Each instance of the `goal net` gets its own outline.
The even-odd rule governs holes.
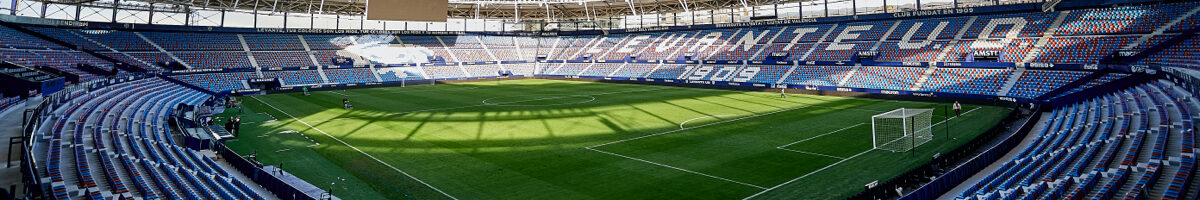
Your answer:
[[[872,116],[872,122],[873,144],[874,148],[896,152],[905,152],[932,140],[931,120],[933,109],[922,109],[900,108],[898,109]]]

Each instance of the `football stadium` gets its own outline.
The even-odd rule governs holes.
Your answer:
[[[383,199],[943,199],[947,200],[1086,199],[1199,199],[1194,110],[1200,110],[1200,1],[1108,0],[201,0],[0,0],[0,138],[7,138],[0,176],[0,199],[95,199],[282,200]]]

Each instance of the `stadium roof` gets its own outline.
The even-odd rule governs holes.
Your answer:
[[[516,19],[524,21],[588,19],[660,13],[674,13],[695,10],[710,10],[716,8],[739,8],[797,2],[803,0],[450,0],[447,16],[451,18]],[[34,0],[62,4],[82,4],[94,7],[112,7],[117,6],[125,10],[147,10],[152,9],[158,12],[189,12],[202,9],[227,9],[264,12],[280,14],[287,13],[303,13],[341,15],[362,15],[366,9],[366,0]]]

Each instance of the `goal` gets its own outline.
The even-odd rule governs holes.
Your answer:
[[[932,140],[931,120],[933,109],[922,109],[901,108],[872,116],[873,148],[896,152],[905,152]]]

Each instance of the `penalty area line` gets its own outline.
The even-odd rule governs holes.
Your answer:
[[[613,144],[620,143],[656,136],[674,133],[689,130],[715,125],[747,119],[779,113],[801,109],[810,107],[810,105],[803,106],[780,110],[772,111],[770,112],[752,115],[727,120],[704,124],[697,126],[678,129],[647,135],[619,140],[601,144],[585,147],[589,149]]]
[[[799,143],[807,141],[828,135],[846,130],[863,125],[867,124],[865,123],[860,123],[847,127],[846,127],[826,133],[812,137],[793,142],[788,144],[777,147],[778,148],[783,149],[789,146]]]
[[[841,160],[814,171],[788,181],[777,185],[754,194],[742,199],[745,200],[750,199],[756,197],[760,195],[778,188],[784,185],[786,185],[807,177],[837,165],[854,158],[872,151],[875,149],[870,149],[857,154],[847,158]]]
[[[689,122],[692,121],[700,119],[709,118],[716,118],[734,116],[740,116],[737,114],[721,114],[723,115],[718,115],[704,116],[693,118],[680,123],[679,127],[681,129],[685,128],[684,125]]]
[[[689,173],[708,177],[729,182],[760,189],[767,189],[767,188],[760,186],[742,182],[733,180],[730,179],[702,173],[694,171],[668,165],[654,162],[646,160],[623,155],[619,154],[596,149],[588,147],[586,149],[606,154],[624,158],[637,161],[668,168],[677,170]]]
[[[348,95],[334,91],[329,91],[329,92],[340,95],[344,96],[348,96],[347,97],[351,95]]]
[[[826,166],[817,170],[806,174],[788,181],[766,189],[750,196],[743,198],[743,200],[751,199],[783,186],[805,178],[809,176],[825,170],[832,167],[872,151],[876,149],[869,149],[842,160]],[[931,125],[931,127],[951,120],[957,118],[957,115],[943,120],[940,122]],[[982,107],[977,107],[962,113],[964,115],[973,111],[977,110]]]
[[[375,157],[346,142],[335,137],[322,130],[317,128],[306,122],[266,102],[261,100],[255,96],[250,96],[258,101],[287,116],[307,126],[352,149],[387,167],[392,169],[444,195],[449,198],[457,200],[455,197],[413,176],[408,173],[393,166],[392,165],[382,161]]]

